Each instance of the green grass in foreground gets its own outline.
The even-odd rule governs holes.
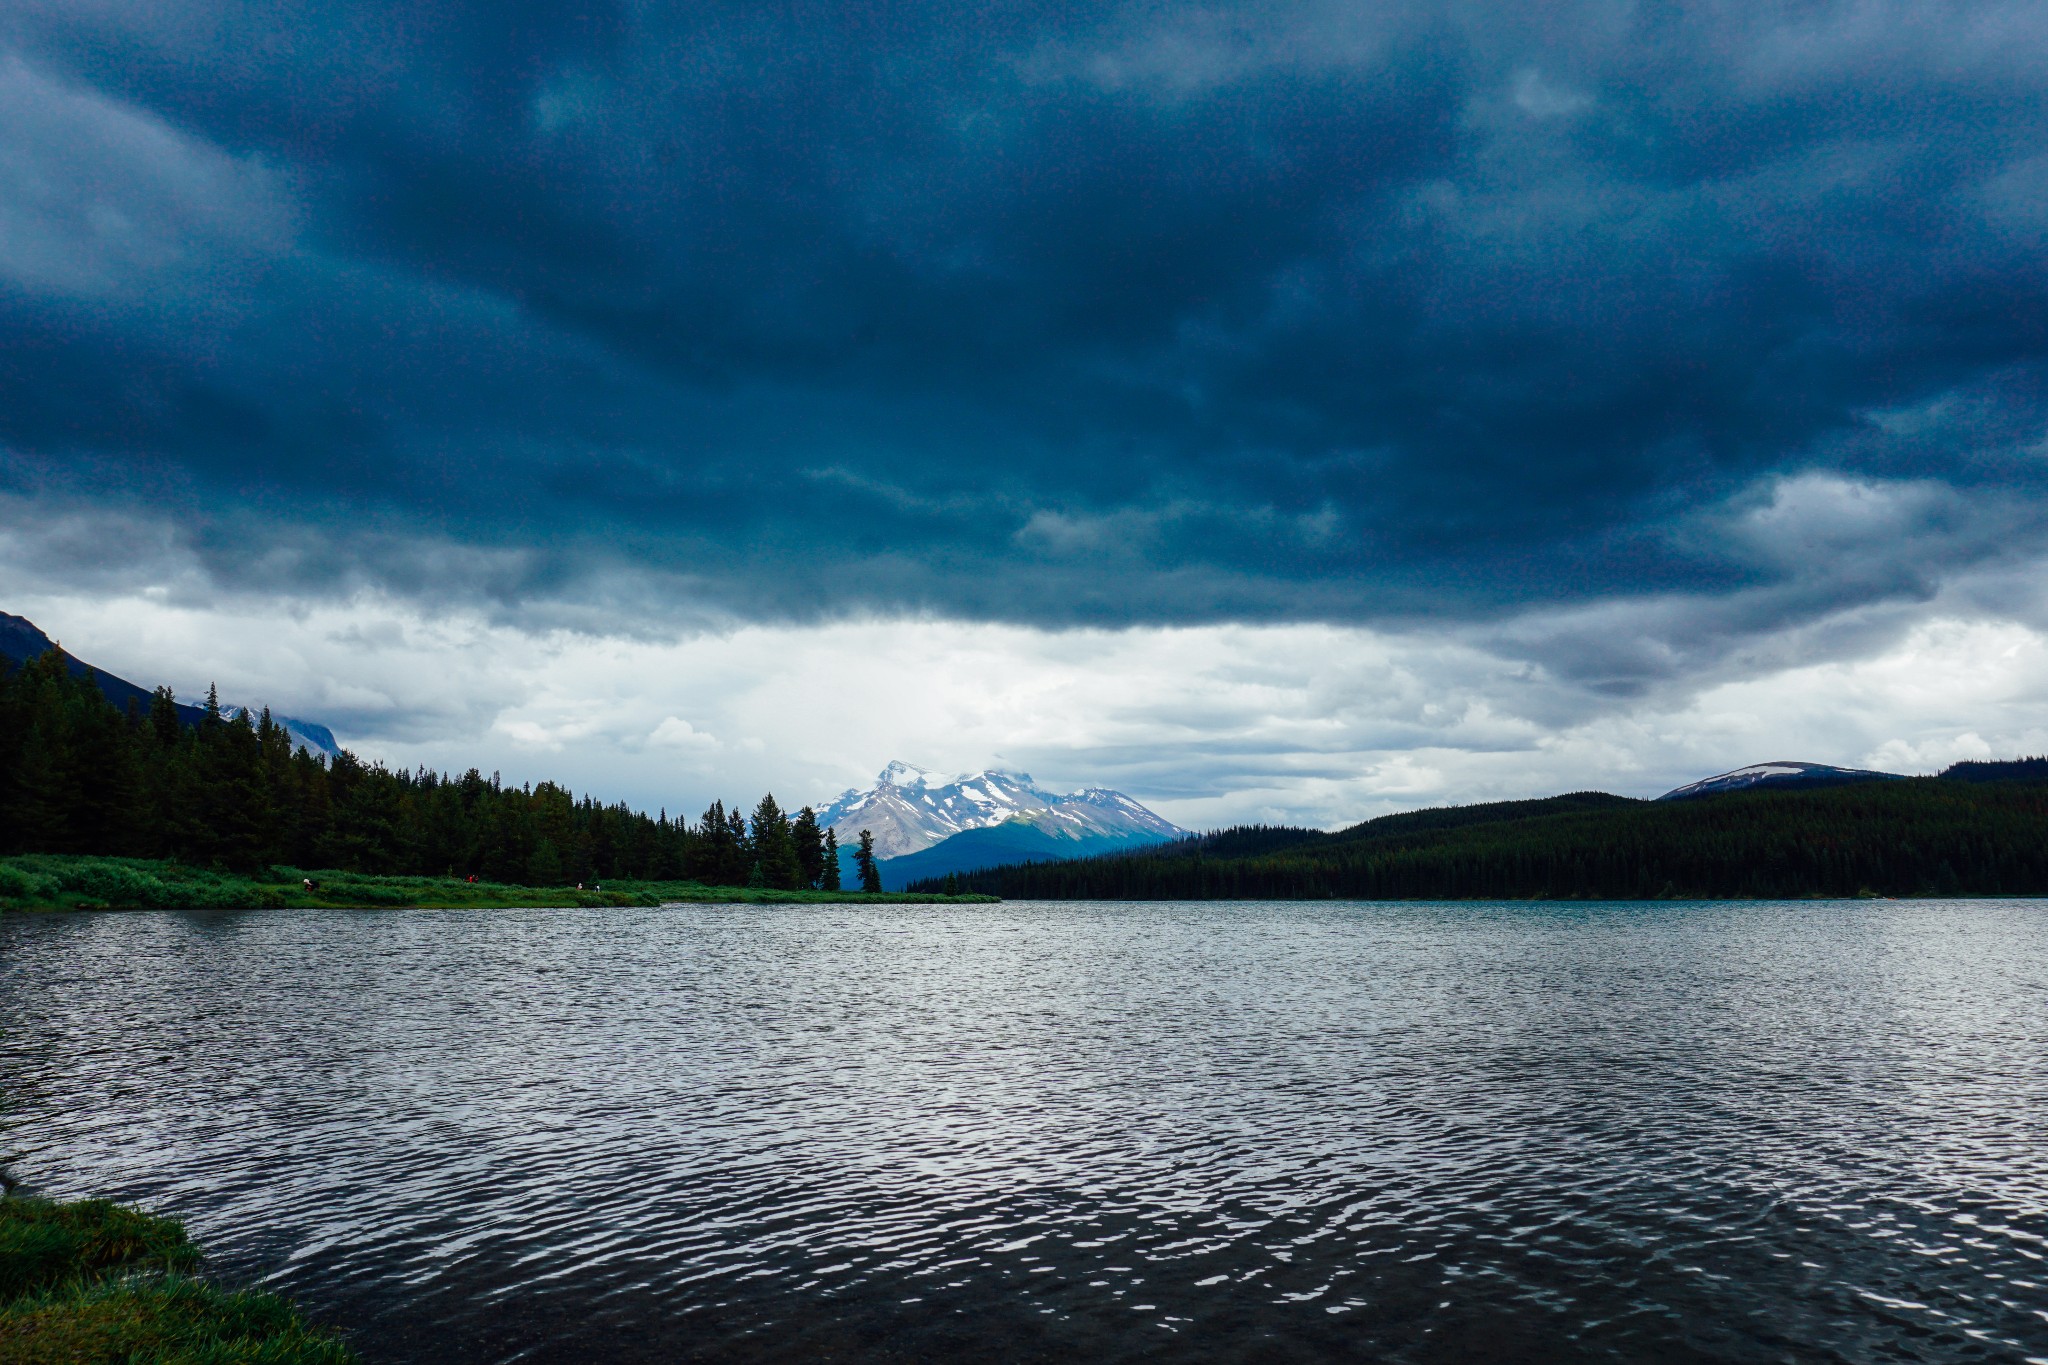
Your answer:
[[[11,1197],[0,1201],[0,1300],[11,1300],[81,1278],[121,1269],[189,1270],[200,1255],[178,1223],[100,1200],[59,1203],[36,1199]]]
[[[0,1198],[0,1361],[10,1365],[349,1365],[355,1357],[334,1338],[306,1326],[286,1301],[261,1292],[230,1292],[184,1275],[200,1255],[178,1223],[99,1200],[62,1204],[36,1199]]]
[[[473,908],[512,907],[647,906],[678,902],[816,903],[987,903],[998,898],[980,895],[798,891],[706,886],[696,882],[606,881],[603,891],[532,887],[429,877],[385,876],[279,867],[248,875],[201,869],[163,861],[70,855],[19,855],[0,859],[0,910],[377,907]],[[312,893],[304,890],[303,879],[310,876],[318,886]]]

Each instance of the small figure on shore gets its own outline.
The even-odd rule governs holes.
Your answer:
[[[310,893],[314,892],[317,888],[318,884],[315,879],[306,876],[302,881],[305,892]]]
[[[467,878],[467,882],[470,884],[475,884],[478,879],[476,874],[470,874]]]

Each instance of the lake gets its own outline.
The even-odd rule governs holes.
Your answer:
[[[376,1362],[916,1360],[1869,1361],[2048,1360],[2048,902],[1753,904],[1029,904],[967,907],[697,906],[642,910],[121,913],[0,919],[0,1148],[17,1178],[53,1196],[109,1195],[184,1217],[221,1276],[283,1290]]]

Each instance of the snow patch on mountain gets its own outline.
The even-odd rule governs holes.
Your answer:
[[[835,831],[843,846],[857,842],[861,829],[872,831],[878,858],[900,857],[927,848],[966,830],[986,828],[1014,820],[1030,823],[1053,837],[1079,839],[1134,836],[1173,840],[1188,833],[1121,793],[1094,787],[1063,795],[1038,787],[1029,775],[995,768],[964,774],[936,774],[900,760],[891,760],[868,790],[849,789],[819,811],[820,824]]]
[[[1868,770],[1857,770],[1801,761],[1778,761],[1751,765],[1678,787],[1658,798],[1663,801],[1686,799],[1749,789],[1829,786],[1855,782],[1898,779],[1899,775]]]

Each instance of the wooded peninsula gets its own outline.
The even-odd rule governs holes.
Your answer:
[[[855,853],[861,888],[842,888],[836,838],[807,806],[791,815],[765,795],[748,815],[715,801],[695,823],[577,796],[555,783],[513,787],[473,769],[457,777],[367,764],[345,749],[323,762],[267,714],[225,714],[211,690],[196,725],[185,723],[169,689],[156,689],[149,706],[115,707],[93,679],[54,649],[0,675],[0,856],[0,896],[3,906],[475,905],[628,904],[688,900],[943,900],[943,892],[882,893],[868,848]]]

